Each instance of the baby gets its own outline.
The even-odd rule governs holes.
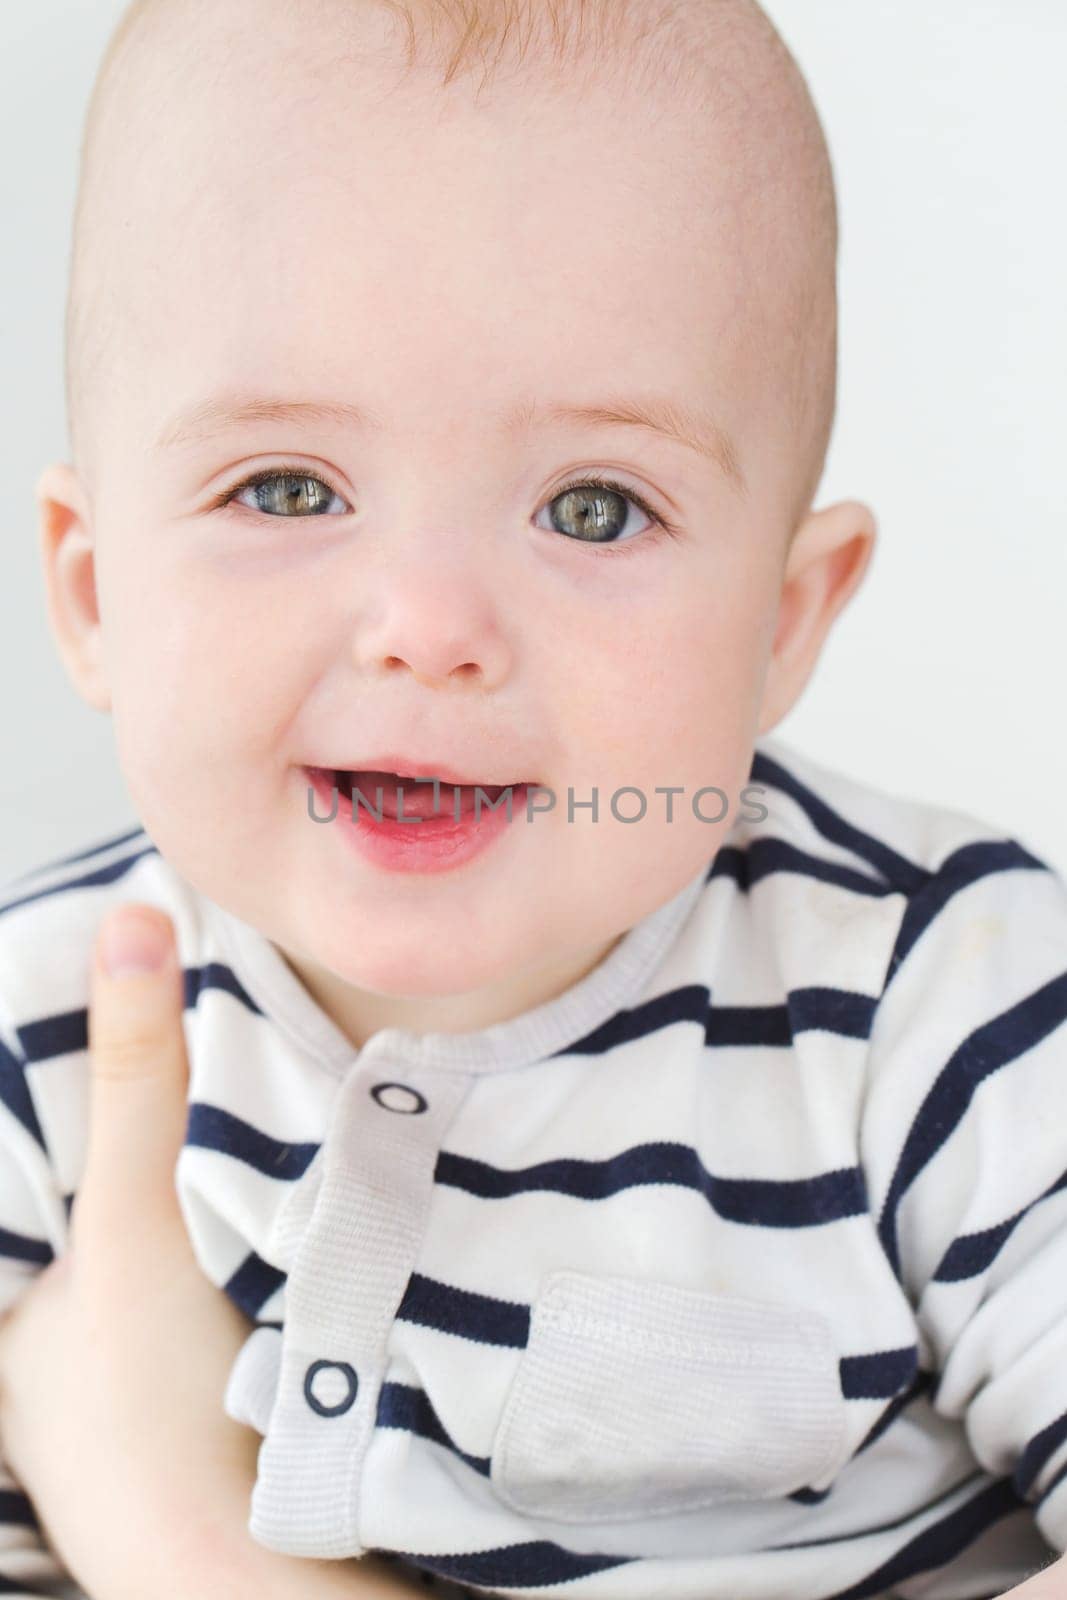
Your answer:
[[[248,1527],[266,1548],[321,1560],[384,1553],[429,1584],[505,1596],[720,1600],[1000,1594],[1067,1547],[1067,888],[1047,864],[979,818],[879,790],[812,761],[774,737],[870,562],[876,524],[858,501],[814,509],[835,410],[837,229],[832,165],[798,66],[753,0],[482,0],[138,0],[113,38],[90,109],[72,265],[68,366],[72,462],[49,466],[38,487],[50,623],[76,691],[111,717],[139,827],[8,881],[0,908],[0,1311],[63,1249],[86,1148],[89,951],[114,901],[153,902],[174,918],[184,972],[190,1120],[175,1180],[197,1260],[254,1323],[227,1384],[226,1411],[263,1435]],[[28,1595],[64,1577],[11,1473],[0,1481],[0,1576]]]

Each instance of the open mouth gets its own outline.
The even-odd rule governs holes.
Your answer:
[[[397,818],[402,799],[404,817],[463,817],[495,805],[510,792],[513,804],[524,804],[527,787],[537,787],[533,782],[522,781],[506,785],[454,784],[440,780],[435,794],[434,783],[422,776],[373,770],[333,769],[305,767],[305,772],[315,787],[328,798],[336,792],[347,808],[357,791],[367,812]]]
[[[400,787],[405,788],[405,798],[423,790],[432,796],[433,782],[418,776],[392,772],[366,770],[332,769],[328,774],[331,783],[345,797],[350,799],[356,784],[363,793],[373,793],[380,786],[385,794],[393,793]],[[488,799],[494,801],[510,787],[514,792],[526,784],[494,785],[471,784],[455,785],[442,781],[438,784],[442,798],[453,795],[457,788],[462,792],[469,790],[473,794],[478,787]]]

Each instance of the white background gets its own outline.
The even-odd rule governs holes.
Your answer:
[[[894,792],[959,807],[1005,829],[1067,871],[1067,826],[1061,697],[1067,663],[1063,609],[1067,586],[1067,341],[1064,170],[1067,151],[1067,7],[1057,0],[768,0],[767,7],[806,71],[830,135],[842,210],[840,406],[820,504],[852,496],[869,502],[879,519],[880,543],[862,589],[837,624],[804,698],[776,732],[817,759]],[[81,124],[97,62],[122,7],[120,0],[7,0],[0,9],[0,58],[9,65],[0,106],[0,377],[0,475],[6,492],[0,631],[6,757],[0,789],[0,881],[136,822],[117,764],[109,720],[79,701],[54,650],[45,613],[33,486],[47,460],[67,456],[61,360],[65,283]]]

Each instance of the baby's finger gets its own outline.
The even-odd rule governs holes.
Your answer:
[[[166,914],[148,905],[123,905],[106,916],[94,948],[89,1019],[91,1074],[89,1129],[86,1163],[76,1207],[82,1220],[90,1211],[98,1223],[121,1231],[133,1220],[179,1214],[173,1175],[184,1137],[187,1117],[188,1067],[182,1023],[182,984],[172,923]]]

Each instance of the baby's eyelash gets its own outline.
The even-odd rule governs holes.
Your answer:
[[[658,531],[600,544],[590,541],[572,540],[594,555],[615,555],[636,545],[640,548],[657,541],[661,537],[677,537],[679,532],[676,525],[651,505],[639,492],[624,483],[594,474],[579,475],[560,486],[549,497],[549,502],[579,488],[594,489],[615,493],[634,504],[649,518]],[[212,511],[220,510],[235,502],[245,490],[285,478],[301,478],[316,482],[340,498],[345,498],[323,476],[296,465],[282,465],[254,473],[214,499],[207,508]]]
[[[213,511],[222,509],[234,502],[241,493],[250,488],[257,488],[264,484],[286,478],[304,479],[318,483],[340,498],[345,498],[320,474],[309,471],[306,467],[293,465],[284,465],[256,472],[222,493],[209,503],[208,510]],[[288,520],[283,517],[276,520]]]

